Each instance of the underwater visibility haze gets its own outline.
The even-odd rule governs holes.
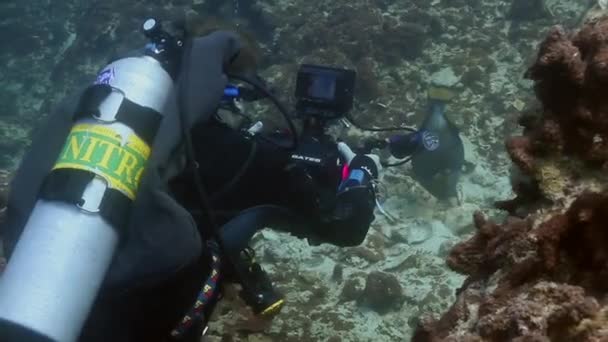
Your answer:
[[[141,24],[150,17],[161,19],[167,29],[176,21],[194,35],[206,35],[219,29],[237,31],[245,47],[233,69],[263,81],[290,111],[298,105],[295,97],[300,65],[324,66],[355,71],[353,101],[344,117],[327,120],[327,134],[358,151],[377,154],[383,165],[376,185],[378,208],[364,242],[357,246],[342,247],[314,243],[271,228],[259,231],[252,239],[256,257],[285,301],[282,310],[271,319],[256,316],[230,284],[212,315],[205,341],[430,341],[602,341],[608,338],[608,225],[608,27],[608,4],[602,0],[342,0],[132,0],[5,0],[0,3],[0,204],[4,215],[11,178],[37,131],[62,99],[97,79],[98,72],[114,57],[146,46]],[[263,100],[240,107],[253,121],[261,120],[266,130],[285,129],[285,121],[271,101]],[[229,164],[231,151],[224,151]]]

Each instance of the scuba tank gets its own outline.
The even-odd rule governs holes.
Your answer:
[[[145,48],[134,56],[115,60],[102,69],[94,83],[83,94],[74,117],[74,123],[55,164],[48,174],[35,205],[0,281],[0,341],[52,341],[69,342],[77,340],[106,274],[122,235],[127,226],[131,207],[136,198],[141,177],[151,152],[151,147],[173,91],[181,57],[182,41],[166,34],[156,19],[147,19],[142,27],[149,42]]]

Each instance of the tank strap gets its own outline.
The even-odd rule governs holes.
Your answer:
[[[76,205],[83,205],[83,194],[87,186],[96,175],[88,171],[76,169],[54,169],[46,178],[41,190],[40,198],[51,201],[61,201]],[[100,215],[110,223],[120,233],[126,230],[128,222],[130,209],[132,205],[132,200],[118,190],[107,187],[104,193],[98,209]]]
[[[203,284],[194,304],[170,334],[171,338],[176,339],[182,338],[197,321],[207,325],[207,317],[212,311],[210,306],[214,306],[219,292],[219,283],[221,274],[222,262],[220,255],[220,247],[215,241],[209,241],[206,247],[210,254],[211,258],[210,272],[206,280]]]
[[[87,88],[81,98],[74,120],[92,116],[98,118],[101,114],[99,109],[100,105],[112,92],[117,91],[123,95],[123,99],[114,118],[114,120],[122,123],[129,127],[143,140],[151,147],[162,119],[162,115],[153,109],[136,104],[127,98],[126,95],[109,85],[103,84],[96,84]]]

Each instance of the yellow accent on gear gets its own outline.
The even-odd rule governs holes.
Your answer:
[[[260,315],[265,316],[270,316],[278,314],[279,312],[282,308],[285,302],[284,299],[280,299],[260,313]]]
[[[428,88],[428,98],[431,100],[438,100],[446,102],[450,100],[456,96],[456,92],[446,87],[442,87],[432,86]]]

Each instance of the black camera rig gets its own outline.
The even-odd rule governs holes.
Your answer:
[[[378,127],[367,127],[358,123],[350,114],[354,104],[354,94],[356,79],[356,72],[350,69],[319,65],[307,64],[301,64],[298,71],[294,96],[296,101],[295,115],[290,114],[263,81],[257,75],[253,80],[240,77],[235,78],[253,86],[253,88],[228,85],[225,90],[223,103],[225,108],[241,114],[239,109],[233,105],[235,100],[242,100],[246,102],[256,101],[265,98],[270,98],[282,113],[286,120],[293,135],[294,142],[290,147],[295,150],[299,140],[312,136],[326,140],[325,129],[329,121],[339,119],[346,119],[353,125],[361,130],[373,132],[403,131],[410,132],[416,132],[416,128],[405,126],[376,128]],[[357,149],[361,152],[369,153],[374,148],[385,148],[387,143],[384,139],[371,138],[363,142]],[[303,121],[303,128],[300,136],[296,135],[292,117]],[[388,164],[384,166],[393,166]]]

